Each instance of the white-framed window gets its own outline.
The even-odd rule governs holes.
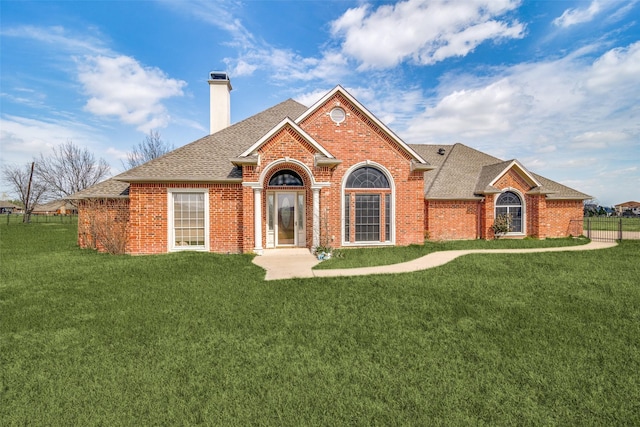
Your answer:
[[[173,251],[188,250],[209,250],[209,203],[208,190],[204,189],[189,189],[181,188],[168,190],[168,234],[169,250]]]
[[[508,234],[524,234],[524,205],[521,196],[512,190],[507,190],[499,195],[495,204],[495,215],[496,219],[500,215],[509,215],[511,219],[511,229]]]
[[[393,230],[395,223],[393,216],[394,212],[393,200],[394,186],[391,177],[383,167],[369,162],[354,166],[346,175],[343,186],[343,207],[342,214],[343,244],[347,246],[351,244],[358,245],[384,245],[393,244],[394,234]]]

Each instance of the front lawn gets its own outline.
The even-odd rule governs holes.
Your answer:
[[[99,254],[76,248],[74,224],[0,224],[0,425],[352,425],[640,425],[640,242],[625,241],[611,250],[562,253],[468,255],[436,269],[411,274],[263,282],[264,271],[251,263],[251,256],[190,253],[132,257]]]

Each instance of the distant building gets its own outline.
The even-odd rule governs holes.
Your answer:
[[[68,201],[64,200],[55,200],[50,202],[36,205],[33,210],[31,214],[38,215],[77,215],[78,213],[77,207]]]
[[[634,201],[630,201],[616,205],[615,206],[615,210],[617,215],[624,215],[625,213],[630,214],[636,215],[640,215],[640,202]]]
[[[7,201],[0,201],[0,214],[5,214],[22,213],[22,208],[19,206],[11,202]]]

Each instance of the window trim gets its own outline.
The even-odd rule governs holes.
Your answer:
[[[516,206],[514,205],[498,205],[497,202],[500,196],[501,196],[505,193],[510,192],[514,193],[520,200],[521,216],[521,232],[509,232],[504,235],[509,236],[526,236],[527,232],[526,211],[527,213],[526,204],[526,200],[523,194],[518,190],[514,188],[511,187],[502,189],[501,193],[497,194],[495,197],[493,212],[494,212],[494,220],[497,216],[497,207],[503,207]]]
[[[169,188],[167,191],[167,244],[169,252],[192,251],[210,251],[210,216],[209,193],[209,188]],[[175,246],[174,207],[174,194],[179,193],[199,193],[203,194],[204,212],[204,236],[205,238],[203,246]]]
[[[368,160],[353,165],[346,171],[342,178],[341,189],[341,227],[340,231],[341,237],[341,245],[345,247],[353,246],[357,247],[370,246],[395,246],[396,228],[395,216],[396,208],[396,199],[395,195],[396,187],[393,177],[386,167],[376,162]],[[384,201],[384,194],[390,194],[390,241],[377,241],[373,242],[369,241],[349,241],[349,236],[345,236],[345,195],[348,190],[349,194],[362,193],[370,193],[379,194]],[[389,188],[374,189],[347,189],[346,184],[349,177],[353,172],[362,167],[372,167],[377,169],[385,175],[389,184]],[[355,231],[355,224],[351,223],[350,228]],[[380,224],[382,228],[383,223],[382,218],[380,218]],[[378,193],[374,192],[377,190],[383,190]],[[348,198],[354,201],[355,197]],[[353,213],[353,208],[348,210]]]

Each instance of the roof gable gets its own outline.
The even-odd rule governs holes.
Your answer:
[[[549,200],[583,200],[591,198],[590,196],[529,171],[516,160],[505,161],[469,147],[463,144],[458,143],[453,145],[411,145],[414,149],[422,154],[425,159],[435,166],[435,170],[424,173],[425,186],[425,199],[458,200],[479,200],[486,194],[496,193],[501,191],[493,186],[503,175],[513,168],[534,187],[528,194],[544,194]]]
[[[396,144],[419,164],[428,164],[422,157],[391,130],[356,99],[340,85],[338,85],[326,94],[305,112],[294,121],[298,124],[302,124],[304,120],[312,115],[323,106],[337,94],[339,94],[346,99],[349,103],[363,114],[369,120],[392,140]]]
[[[283,129],[289,127],[313,147],[320,154],[328,158],[335,158],[330,153],[296,123],[288,117],[287,117],[274,127],[239,156],[242,157],[250,156],[256,154],[260,148],[265,144],[275,135]]]

